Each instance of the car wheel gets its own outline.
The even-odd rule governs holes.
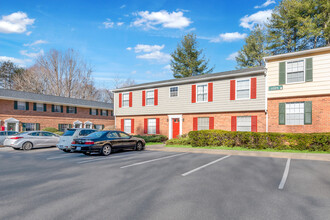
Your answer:
[[[20,150],[20,148],[12,148],[15,150]]]
[[[104,156],[107,156],[111,154],[112,149],[110,145],[104,145],[102,148],[101,154]]]
[[[137,142],[135,149],[137,151],[141,151],[143,148],[143,146],[142,142]]]
[[[22,149],[25,150],[31,150],[33,148],[33,144],[31,142],[27,142],[23,144]]]

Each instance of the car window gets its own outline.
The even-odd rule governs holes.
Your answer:
[[[110,132],[107,134],[107,138],[119,138],[119,136],[117,132]]]
[[[5,132],[0,132],[0,136],[5,136],[6,135]]]
[[[96,131],[94,130],[81,130],[79,134],[81,136],[86,136]]]
[[[64,136],[73,136],[76,130],[77,129],[67,129],[63,135]]]
[[[131,136],[123,132],[118,132],[120,137],[123,138],[128,138]]]
[[[94,138],[98,138],[102,136],[108,132],[106,131],[102,131],[98,132],[94,132],[88,135],[87,136],[87,137]]]
[[[27,132],[20,132],[22,133],[17,133],[17,135],[24,135],[29,133]]]
[[[55,136],[53,133],[47,132],[42,132],[42,136]]]
[[[8,135],[13,135],[18,133],[16,132],[10,131],[9,130]]]
[[[40,132],[34,132],[27,135],[31,136],[40,136]]]

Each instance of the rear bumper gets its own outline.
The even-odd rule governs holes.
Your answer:
[[[102,147],[103,146],[95,145],[80,145],[76,144],[78,145],[72,145],[71,147],[71,151],[76,152],[82,152],[80,153],[89,152],[100,152],[100,151]]]
[[[57,144],[56,147],[61,150],[71,150],[71,145],[68,146]]]

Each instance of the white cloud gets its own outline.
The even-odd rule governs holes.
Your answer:
[[[122,26],[124,23],[125,22],[117,22],[117,26]]]
[[[25,33],[27,34],[25,35],[30,36],[32,32],[32,31],[29,31]]]
[[[140,59],[151,60],[155,60],[162,63],[168,62],[171,58],[170,54],[164,53],[160,51],[166,46],[164,45],[151,45],[139,44],[134,47],[135,48],[129,47],[126,49],[130,51],[134,49],[135,54],[136,53],[145,53],[143,54],[137,55],[136,58]]]
[[[171,65],[169,64],[165,66],[162,68],[166,70],[171,70]]]
[[[44,52],[45,51],[41,50],[40,51],[36,53],[30,52],[30,53],[26,50],[22,50],[21,49],[20,54],[31,58],[37,58],[39,56],[44,54]]]
[[[114,27],[114,22],[111,21],[111,19],[108,19],[104,22],[103,23],[105,29],[112,28]]]
[[[25,66],[27,62],[28,62],[32,61],[28,59],[18,59],[13,57],[1,56],[0,57],[0,62],[9,61],[10,61],[20,66]]]
[[[146,52],[146,53],[151,52],[159,51],[163,49],[166,46],[164,45],[151,45],[139,44],[134,47],[134,48],[135,53]],[[131,47],[127,48],[128,50],[132,50],[133,48],[129,48]]]
[[[134,26],[138,27],[142,27],[145,29],[157,29],[156,25],[157,26],[159,25],[165,28],[171,28],[180,29],[184,28],[188,26],[192,23],[190,19],[184,16],[182,11],[174,12],[170,13],[165,10],[162,10],[157,12],[141,11],[135,15],[139,17],[131,24]]]
[[[219,34],[219,36],[214,38],[210,38],[210,42],[231,42],[244,39],[245,37],[246,39],[247,34],[245,33],[242,34],[237,32],[232,32],[234,33],[229,33]]]
[[[267,22],[267,19],[271,17],[272,11],[273,10],[263,10],[265,11],[260,11],[251,15],[247,15],[240,19],[241,23],[240,22],[240,26],[245,27],[243,28],[253,29],[253,28],[256,24],[260,24],[262,25]]]
[[[38,40],[34,42],[29,44],[24,44],[24,46],[33,46],[41,44],[47,44],[48,42],[44,40]]]
[[[275,4],[276,3],[275,0],[267,0],[266,2],[259,6],[256,6],[254,7],[255,9],[264,8],[272,4]]]
[[[34,23],[35,19],[32,19],[28,18],[27,14],[23,12],[16,12],[9,15],[3,16],[2,15],[2,19],[0,21],[0,33],[25,33],[28,25],[32,25]]]
[[[225,59],[231,61],[237,60],[236,59],[236,57],[240,54],[237,52],[235,52],[231,54]]]
[[[120,9],[122,9],[126,7],[125,3],[124,5],[122,5],[121,4]]]

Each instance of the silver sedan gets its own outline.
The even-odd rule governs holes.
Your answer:
[[[27,150],[31,150],[32,148],[49,147],[56,146],[56,145],[59,141],[59,136],[53,133],[44,131],[31,131],[27,132],[24,132],[16,134],[17,135],[7,137],[4,142],[4,146],[8,147],[12,147],[12,148],[17,150],[20,149]]]
[[[11,131],[0,131],[0,146],[3,146],[4,142],[5,139],[9,136],[17,134],[19,132]]]

